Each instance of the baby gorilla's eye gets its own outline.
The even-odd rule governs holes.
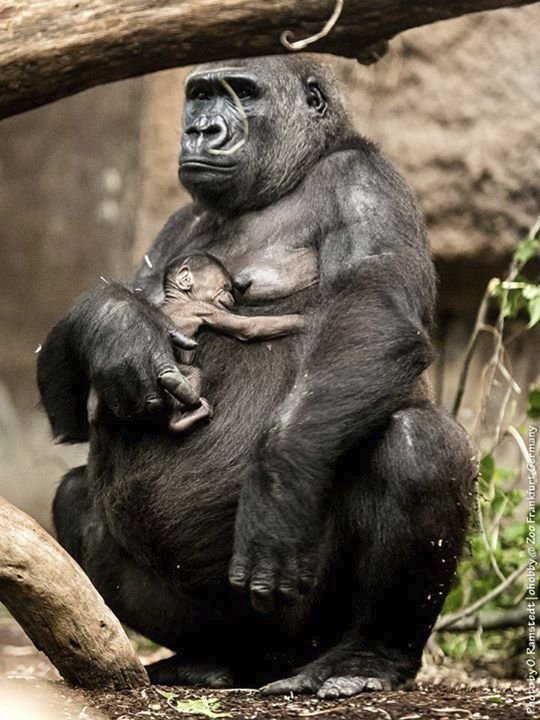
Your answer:
[[[242,87],[237,90],[237,96],[241,99],[246,99],[250,97],[251,97],[251,93],[249,89],[246,87]]]

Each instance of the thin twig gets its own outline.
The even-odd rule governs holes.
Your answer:
[[[514,426],[509,426],[506,432],[512,436],[516,443],[524,459],[527,465],[531,460],[528,449],[521,435],[518,431]]]
[[[503,582],[507,579],[500,569],[496,559],[492,545],[488,536],[486,530],[480,498],[478,498],[477,505],[478,520],[480,527],[483,542],[486,550],[489,556],[490,562],[495,573],[499,579]]]
[[[484,293],[475,321],[475,325],[466,350],[464,361],[459,378],[458,386],[452,409],[452,416],[456,418],[460,408],[464,393],[471,362],[480,332],[489,326],[485,322],[490,294],[488,287]]]

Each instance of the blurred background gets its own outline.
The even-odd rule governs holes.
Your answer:
[[[176,180],[184,69],[100,87],[0,123],[0,493],[50,528],[50,505],[56,483],[68,468],[84,460],[85,447],[58,448],[52,444],[35,385],[35,351],[57,319],[67,310],[78,294],[106,278],[125,279],[144,254],[170,213],[189,199]],[[432,373],[433,389],[441,402],[451,407],[477,311],[490,278],[504,276],[518,242],[527,236],[540,211],[540,76],[538,62],[539,5],[513,10],[504,10],[462,18],[410,31],[392,42],[389,54],[372,68],[333,58],[358,130],[378,141],[416,191],[423,209],[440,279],[438,359]],[[515,383],[503,412],[518,418],[526,412],[529,388],[538,383],[540,339],[537,327],[525,332],[529,317],[509,318],[513,338],[506,351]],[[500,410],[478,430],[478,419],[486,409],[484,367],[493,350],[493,340],[487,332],[474,353],[459,418],[489,450],[490,429]],[[498,463],[511,473],[512,490],[523,486],[522,455],[515,441],[500,446]],[[496,381],[488,386],[491,393],[507,393]],[[482,562],[491,565],[493,551]]]

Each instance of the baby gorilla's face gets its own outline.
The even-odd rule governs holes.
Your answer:
[[[213,304],[224,309],[232,309],[235,303],[234,297],[232,293],[232,286],[231,282],[220,267],[212,263],[208,263],[204,268],[199,268],[192,272],[193,283],[191,291],[194,299]]]

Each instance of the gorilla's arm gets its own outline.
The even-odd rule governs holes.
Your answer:
[[[234,555],[229,576],[234,586],[250,589],[255,606],[264,609],[277,593],[293,599],[312,588],[317,579],[320,543],[324,533],[324,520],[332,495],[333,469],[350,446],[386,424],[393,412],[410,403],[419,377],[433,359],[428,335],[433,301],[433,283],[428,256],[421,237],[406,246],[398,212],[387,213],[379,200],[380,217],[385,219],[385,240],[376,236],[378,224],[361,199],[346,208],[336,230],[328,233],[320,249],[321,305],[307,334],[307,346],[293,388],[278,411],[259,448],[259,469],[243,487],[236,522]],[[377,245],[383,252],[366,256]],[[349,218],[344,229],[343,216]]]
[[[153,260],[143,264],[130,288],[112,282],[83,295],[50,332],[38,357],[38,381],[42,402],[50,421],[55,438],[64,442],[81,442],[88,439],[87,399],[91,383],[105,404],[119,417],[127,418],[146,413],[162,411],[169,393],[189,404],[197,401],[189,385],[178,371],[175,362],[174,347],[193,348],[196,344],[184,337],[153,304],[154,299],[159,299],[163,271],[170,254],[174,252],[182,217],[178,212],[161,232],[151,253]]]

